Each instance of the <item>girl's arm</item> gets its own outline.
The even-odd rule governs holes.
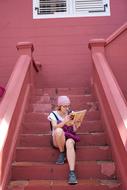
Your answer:
[[[70,119],[71,118],[67,115],[64,119],[64,120],[59,123],[56,122],[58,121],[52,120],[51,121],[52,125],[54,129],[58,128],[62,128]]]
[[[73,127],[74,132],[75,130],[75,132],[80,128],[75,125]]]

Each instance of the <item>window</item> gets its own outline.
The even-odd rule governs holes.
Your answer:
[[[33,0],[33,17],[34,19],[45,18],[52,18],[69,17],[73,17],[90,16],[109,16],[110,14],[110,6],[109,1],[111,0]]]

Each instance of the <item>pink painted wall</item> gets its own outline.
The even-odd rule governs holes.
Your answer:
[[[127,84],[126,80],[127,74],[127,23],[124,28],[126,28],[120,35],[115,38],[115,40],[111,41],[112,42],[108,44],[105,49],[106,51],[107,59],[110,66],[115,76],[116,77],[119,84],[123,93],[124,93],[126,100],[127,98]],[[122,31],[122,26],[121,29]]]
[[[91,17],[77,18],[55,19],[50,19],[32,20],[32,0],[24,0],[20,1],[14,0],[4,0],[0,2],[0,85],[5,86],[7,82],[11,72],[16,62],[18,54],[16,47],[17,42],[22,41],[29,41],[33,42],[35,49],[34,54],[35,60],[42,64],[43,66],[41,81],[41,84],[48,87],[76,87],[83,86],[90,83],[91,69],[91,59],[90,52],[88,48],[88,41],[92,38],[106,38],[126,21],[127,17],[127,0],[111,0],[111,17]]]

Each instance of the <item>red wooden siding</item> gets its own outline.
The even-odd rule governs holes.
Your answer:
[[[35,60],[39,62],[43,65],[42,69],[42,85],[49,87],[74,87],[83,86],[90,83],[91,69],[91,61],[90,52],[88,49],[88,43],[89,39],[94,38],[106,38],[114,31],[124,23],[126,22],[127,14],[127,2],[124,0],[111,0],[111,17],[91,17],[77,18],[55,19],[48,19],[32,20],[32,0],[25,0],[19,1],[15,0],[9,1],[1,1],[0,4],[0,85],[6,85],[7,81],[16,62],[18,55],[16,48],[17,42],[22,41],[30,41],[34,44],[35,50],[34,52]]]
[[[114,40],[112,40],[113,34],[111,37],[110,35],[111,40],[111,44],[110,42],[106,47],[106,52],[108,61],[111,68],[116,77],[119,84],[126,98],[127,98],[127,86],[126,82],[127,70],[127,23],[117,31],[115,32],[124,31]]]

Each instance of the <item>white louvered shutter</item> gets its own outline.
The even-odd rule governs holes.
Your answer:
[[[52,18],[67,17],[84,16],[109,16],[110,14],[109,0],[33,0],[33,18]]]
[[[43,15],[41,16],[46,15],[52,15],[66,13],[67,11],[67,5],[66,0],[37,0],[37,3],[35,7],[34,8],[38,16],[39,15]]]
[[[109,5],[103,1],[105,0],[75,0],[75,14],[88,14],[97,13],[104,12],[106,11],[106,7]]]

